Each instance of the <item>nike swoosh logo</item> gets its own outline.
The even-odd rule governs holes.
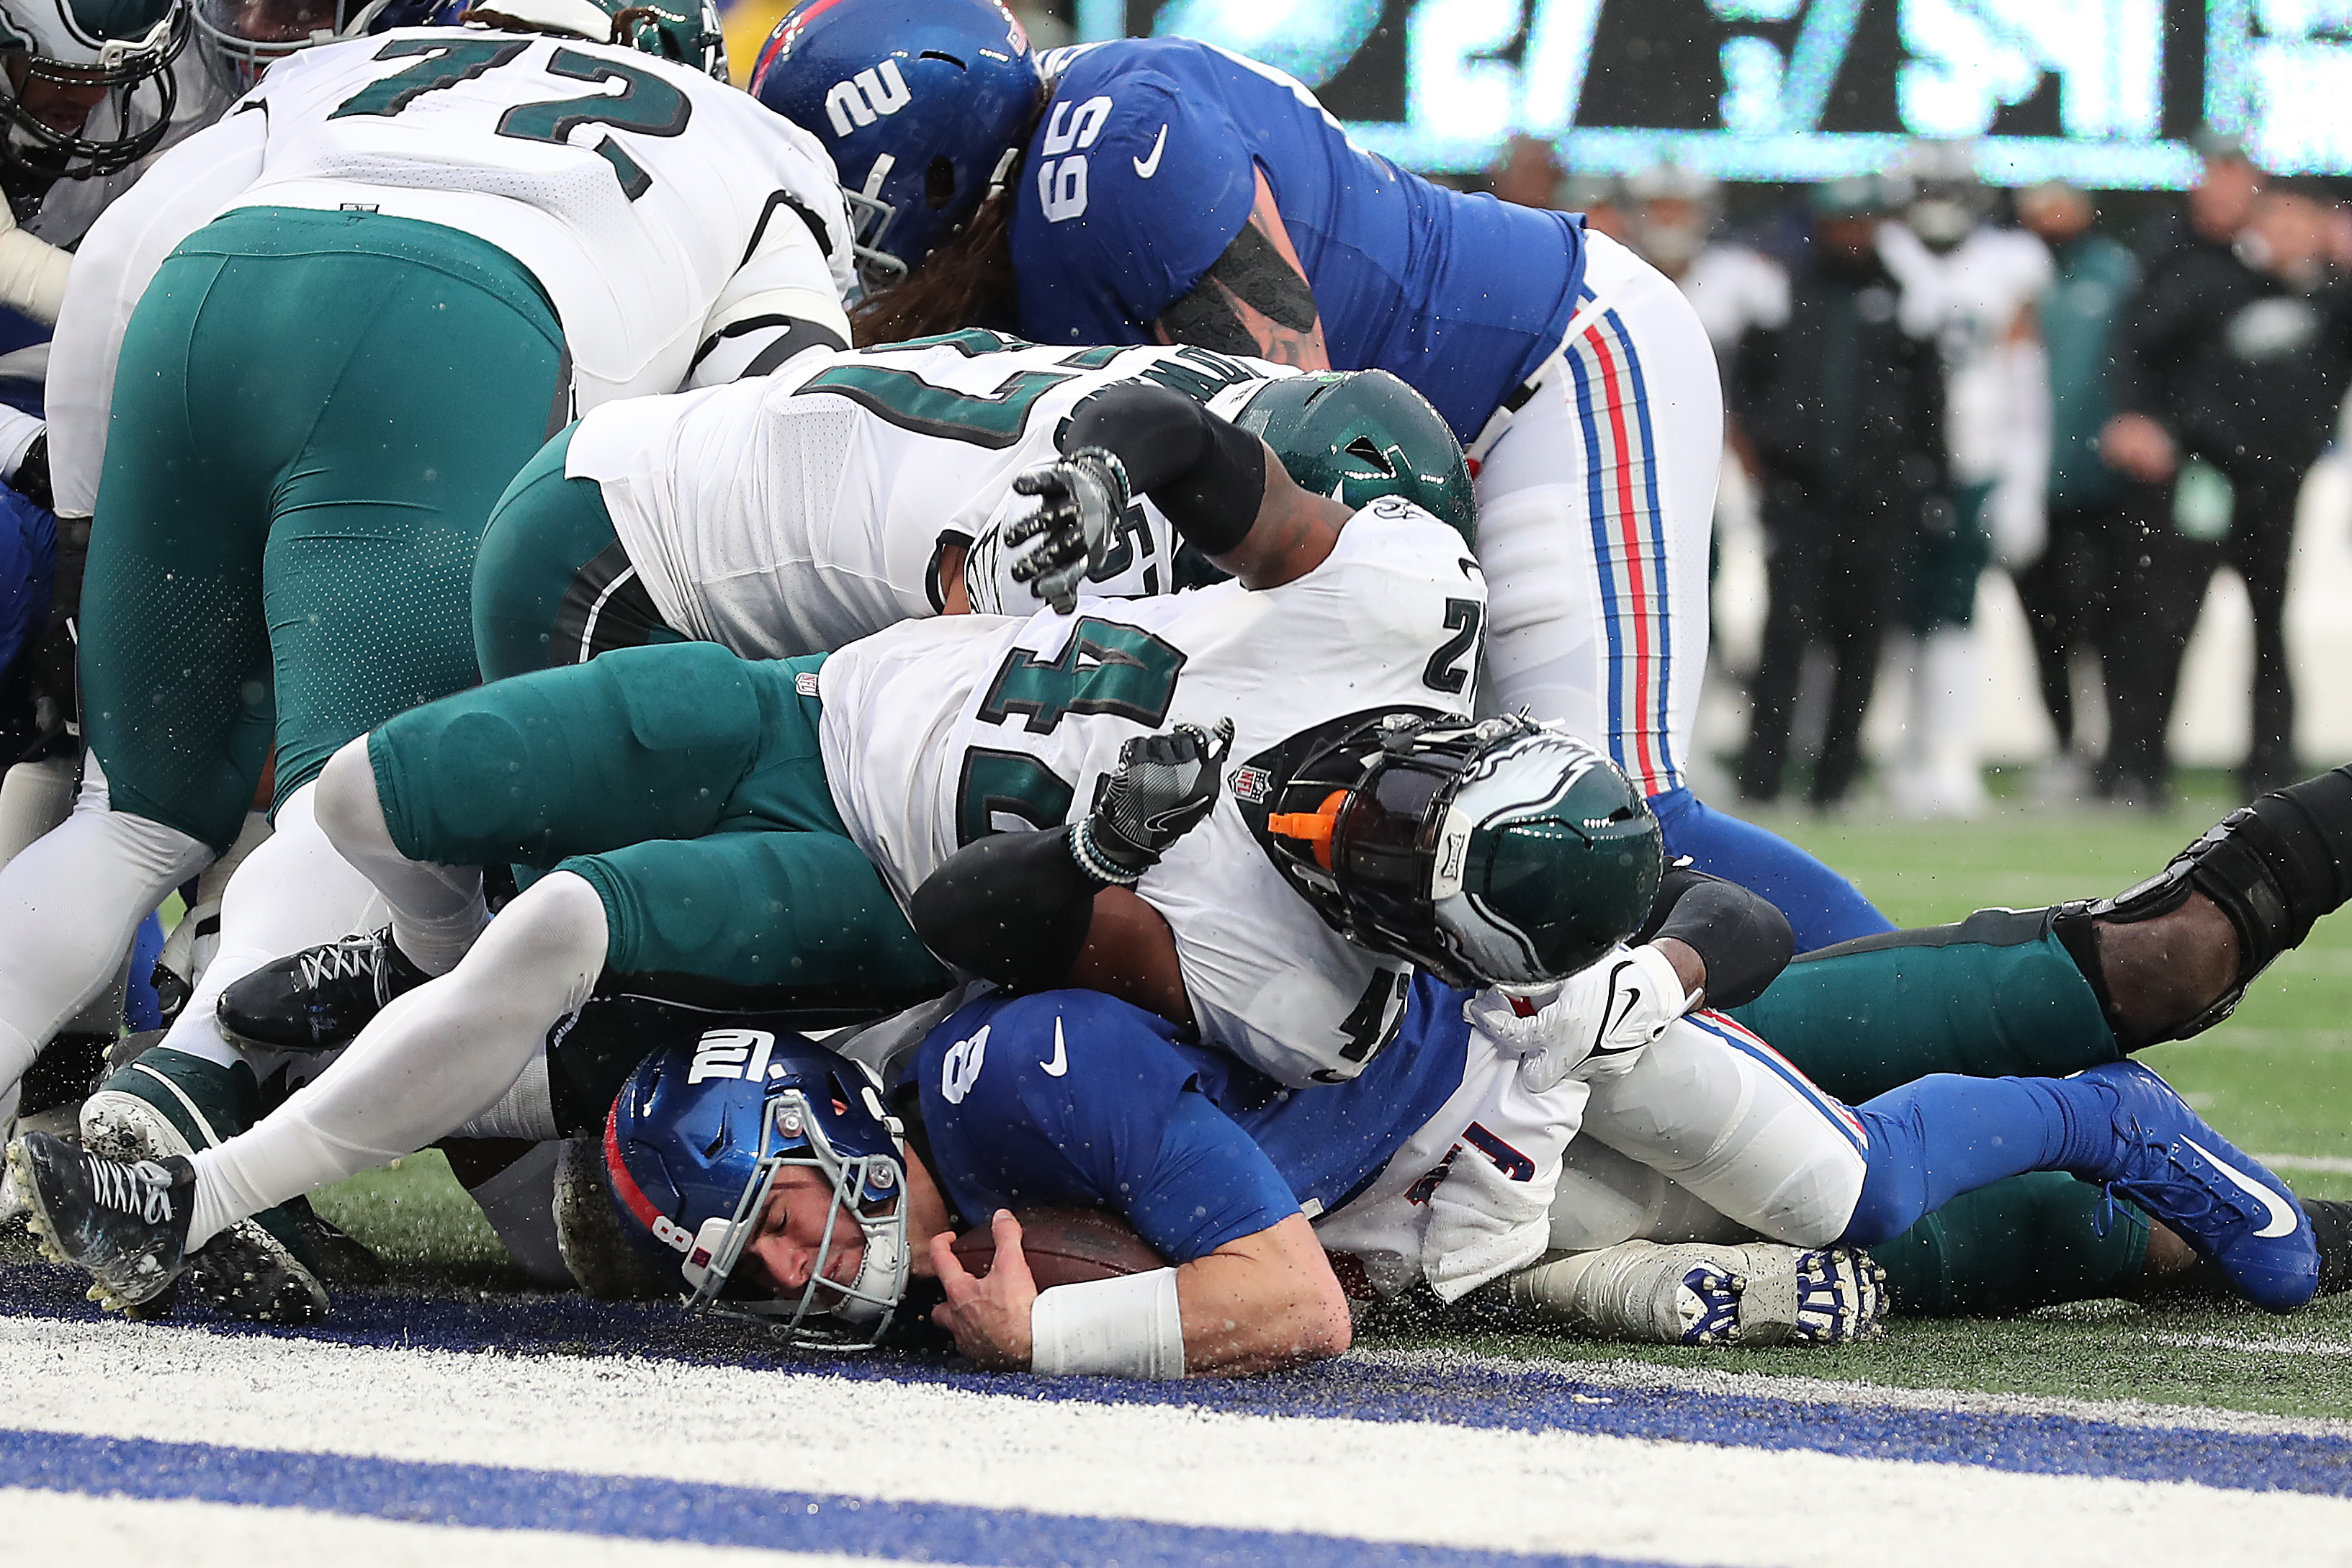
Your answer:
[[[1156,173],[1163,152],[1169,127],[1164,122],[1148,159],[1131,159],[1137,174],[1140,179],[1150,180]]]
[[[2290,1234],[2296,1228],[2297,1221],[2292,1207],[2280,1203],[2275,1193],[2266,1186],[2251,1181],[2232,1166],[2191,1139],[2183,1136],[2182,1142],[2196,1150],[2219,1169],[2226,1178],[2262,1204],[2270,1216],[2269,1223],[2253,1234],[2258,1238],[2272,1239]]]
[[[1054,1037],[1054,1053],[1051,1058],[1041,1064],[1044,1071],[1047,1074],[1057,1078],[1065,1075],[1067,1071],[1066,1052],[1061,1017],[1057,1014],[1055,1020]]]

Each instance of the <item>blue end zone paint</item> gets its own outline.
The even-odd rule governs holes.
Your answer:
[[[1621,1559],[1483,1552],[1325,1536],[1059,1515],[949,1504],[887,1501],[680,1481],[407,1461],[0,1429],[0,1470],[11,1486],[88,1495],[291,1508],[433,1525],[561,1531],[614,1538],[965,1563],[985,1568],[1115,1563],[1125,1568],[1206,1568],[1210,1565],[1278,1563],[1288,1568],[1433,1568],[1442,1563],[1501,1568],[1645,1568]]]
[[[342,1293],[331,1319],[298,1337],[359,1345],[548,1354],[625,1354],[687,1362],[952,1387],[1004,1398],[1194,1407],[1240,1415],[1444,1424],[1491,1430],[1556,1431],[1900,1461],[1973,1466],[2012,1472],[2204,1484],[2231,1490],[2352,1497],[2352,1437],[2143,1427],[2050,1415],[1877,1406],[1580,1382],[1572,1370],[1504,1370],[1465,1362],[1422,1368],[1343,1363],[1265,1378],[1176,1383],[992,1376],[961,1369],[950,1358],[880,1354],[827,1359],[778,1349],[736,1322],[690,1319],[672,1308],[593,1302],[578,1296],[460,1301],[383,1291]],[[98,1317],[60,1270],[0,1267],[0,1313],[90,1320]],[[278,1333],[225,1320],[190,1316],[190,1323],[239,1335]]]

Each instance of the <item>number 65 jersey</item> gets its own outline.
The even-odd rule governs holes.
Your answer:
[[[453,28],[413,28],[307,48],[280,60],[226,119],[175,147],[98,222],[79,254],[53,350],[50,405],[62,424],[52,439],[60,509],[87,511],[110,400],[116,344],[150,277],[176,245],[226,210],[259,205],[389,214],[467,232],[514,256],[545,289],[564,329],[577,406],[735,378],[762,355],[848,339],[842,300],[852,281],[848,229],[832,161],[813,138],[727,83],[632,48],[554,37]]]
[[[1084,816],[1127,740],[1180,723],[1234,722],[1234,758],[1265,758],[1294,738],[1356,715],[1469,713],[1486,599],[1485,581],[1458,535],[1418,506],[1389,497],[1354,514],[1324,562],[1287,585],[1253,591],[1231,582],[1164,599],[1120,601],[1082,597],[1075,616],[952,617],[904,623],[837,652],[819,670],[823,756],[835,799],[852,834],[903,900],[959,847],[994,831],[1055,828]],[[1402,1027],[1412,989],[1411,966],[1357,948],[1330,928],[1285,880],[1251,832],[1248,810],[1264,811],[1266,766],[1236,761],[1211,816],[1179,841],[1135,890],[1168,920],[1202,1038],[1289,1086],[1353,1078]]]

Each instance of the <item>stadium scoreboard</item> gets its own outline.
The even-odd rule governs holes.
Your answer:
[[[1081,37],[1179,35],[1207,40],[1278,66],[1309,85],[1360,143],[1415,169],[1455,173],[1487,168],[1514,131],[1557,140],[1570,168],[1622,173],[1665,159],[1730,180],[1811,181],[1888,168],[1910,137],[1969,138],[1984,177],[2009,185],[2060,177],[2098,188],[2179,188],[2193,180],[2198,162],[2186,139],[2206,125],[2241,136],[2259,162],[2280,173],[2352,174],[2352,0],[1076,0]]]

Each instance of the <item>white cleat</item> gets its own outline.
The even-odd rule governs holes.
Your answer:
[[[1601,1337],[1685,1345],[1823,1344],[1874,1338],[1882,1332],[1886,1305],[1884,1270],[1858,1249],[1807,1249],[1765,1242],[1736,1246],[1656,1243],[1636,1240],[1598,1250],[1567,1255],[1525,1270],[1509,1281],[1510,1301],[1536,1315]]]

